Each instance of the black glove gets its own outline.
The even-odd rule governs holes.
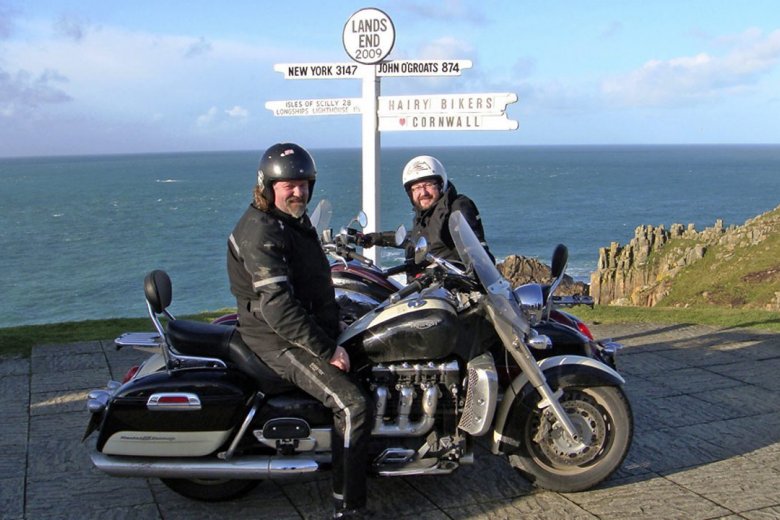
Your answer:
[[[358,244],[364,248],[370,248],[376,246],[382,246],[382,234],[379,232],[372,232],[363,234]]]

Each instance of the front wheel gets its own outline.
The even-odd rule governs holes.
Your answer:
[[[620,465],[626,456],[633,437],[633,418],[629,403],[622,389],[614,386],[582,387],[563,387],[560,402],[577,430],[584,447],[574,447],[560,428],[549,410],[538,410],[524,416],[522,425],[518,425],[522,434],[521,450],[509,457],[510,464],[538,487],[559,492],[575,492],[590,489],[611,475]]]
[[[260,484],[260,480],[215,479],[176,479],[166,478],[161,480],[165,485],[175,492],[188,498],[201,501],[213,502],[229,500],[243,496],[252,490]]]

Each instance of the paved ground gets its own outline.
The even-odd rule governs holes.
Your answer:
[[[595,490],[568,495],[537,490],[517,475],[500,459],[479,448],[475,464],[446,477],[387,478],[369,480],[370,504],[383,518],[484,519],[516,518],[581,519],[669,518],[692,519],[780,519],[780,336],[744,330],[720,330],[696,326],[644,326],[595,326],[598,336],[615,338],[627,346],[618,359],[635,412],[636,432],[631,452],[619,473]],[[155,480],[107,477],[90,466],[86,445],[79,442],[88,418],[84,403],[87,390],[103,386],[108,379],[120,379],[128,367],[144,355],[131,351],[116,352],[110,341],[35,348],[30,359],[7,359],[0,361],[0,510],[3,519],[92,518],[192,519],[197,518],[323,518],[329,501],[329,477],[325,474],[305,481],[265,482],[244,499],[222,504],[197,503],[177,496]]]

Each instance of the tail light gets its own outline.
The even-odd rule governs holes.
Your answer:
[[[591,340],[592,340],[593,342],[594,338],[591,332],[585,323],[581,321],[577,320],[577,328],[580,332]]]
[[[122,381],[123,384],[134,378],[140,367],[140,365],[135,366],[131,367],[126,373]]]
[[[550,318],[558,322],[571,327],[575,327],[582,334],[592,341],[594,341],[594,337],[587,325],[575,316],[566,312],[554,309],[550,314]]]

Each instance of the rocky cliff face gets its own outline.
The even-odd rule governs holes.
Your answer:
[[[496,266],[502,274],[511,284],[513,288],[523,284],[532,282],[536,283],[547,284],[551,283],[551,268],[535,259],[516,255],[512,255]],[[556,291],[555,295],[588,295],[588,285],[581,282],[576,282],[570,276],[565,275],[563,281]]]
[[[590,294],[597,304],[655,306],[668,295],[675,277],[683,270],[701,260],[714,248],[716,259],[725,261],[738,248],[744,248],[758,245],[778,230],[778,206],[776,210],[747,221],[744,225],[725,228],[720,219],[713,226],[698,233],[690,223],[687,227],[675,223],[668,231],[662,226],[641,226],[635,229],[634,238],[624,247],[613,241],[609,248],[600,248],[597,270],[591,275]],[[780,306],[780,292],[777,292],[775,305]]]

